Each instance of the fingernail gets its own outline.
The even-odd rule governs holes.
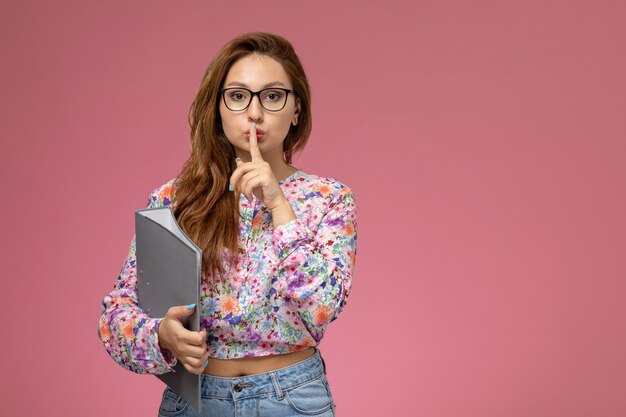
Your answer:
[[[235,162],[236,160],[236,164],[237,163],[241,162],[241,158],[240,157],[236,157]]]
[[[256,122],[254,122],[253,125],[254,129],[256,129]]]
[[[230,185],[228,187],[229,191],[233,191],[233,187],[232,184],[228,184]]]
[[[187,306],[188,310],[192,310],[195,306],[195,304],[190,304]]]
[[[204,364],[205,367],[208,366],[208,359],[207,359]]]

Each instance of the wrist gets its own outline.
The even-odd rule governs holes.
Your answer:
[[[276,211],[284,210],[288,205],[290,208],[290,203],[284,195],[281,195],[276,201],[271,203],[267,205],[268,210],[273,213]]]
[[[272,215],[274,227],[287,223],[292,220],[296,219],[296,216],[293,210],[289,201],[285,197],[280,202],[271,208],[270,207],[270,211]]]
[[[158,344],[161,350],[164,351],[169,350],[167,346],[165,336],[164,338],[164,333],[162,323],[163,319],[161,319],[157,321],[156,328],[157,338]]]

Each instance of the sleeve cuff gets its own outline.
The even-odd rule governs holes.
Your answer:
[[[307,243],[313,239],[314,235],[305,225],[300,219],[296,218],[284,224],[278,226],[274,229],[272,237],[273,244],[279,259],[281,261],[288,257],[296,248],[306,242]]]
[[[162,349],[159,344],[158,335],[158,329],[162,319],[158,318],[159,319],[149,319],[155,323],[150,325],[152,335],[149,339],[150,350],[155,361],[159,368],[164,368],[163,371],[165,372],[169,371],[173,371],[173,367],[177,364],[177,359],[170,351],[166,349]]]

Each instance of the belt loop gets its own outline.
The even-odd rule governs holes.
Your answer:
[[[277,395],[277,399],[281,401],[284,397],[284,393],[281,388],[276,375],[273,371],[269,375],[271,379],[275,389]]]

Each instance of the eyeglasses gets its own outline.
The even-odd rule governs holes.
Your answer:
[[[273,87],[260,90],[255,92],[243,87],[234,87],[219,90],[223,97],[224,103],[227,108],[232,111],[242,111],[248,108],[254,96],[257,96],[261,105],[264,109],[272,112],[276,112],[281,110],[285,107],[288,96],[293,90]]]

